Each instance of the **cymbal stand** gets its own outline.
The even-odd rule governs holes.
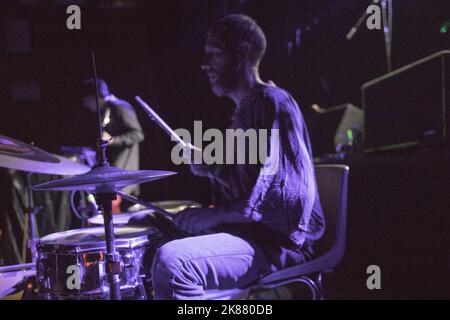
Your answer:
[[[110,296],[111,300],[121,300],[120,283],[120,274],[123,269],[123,265],[120,254],[116,251],[115,242],[114,228],[112,216],[112,202],[116,197],[116,193],[102,193],[96,195],[97,202],[102,209],[104,221],[106,248],[106,269],[108,280],[110,287]]]
[[[116,199],[116,195],[113,189],[109,192],[99,193],[95,194],[97,202],[101,208],[104,216],[105,239],[106,243],[106,268],[107,276],[110,288],[110,300],[121,300],[120,283],[120,274],[123,269],[123,265],[120,254],[116,251],[115,242],[114,227],[112,217],[112,201]],[[92,49],[91,54],[93,66],[95,85],[99,135],[97,146],[97,167],[106,167],[110,165],[106,157],[106,149],[109,143],[108,140],[103,139],[103,133],[101,121],[101,115],[99,103],[99,97],[98,84],[95,60],[94,52]]]
[[[37,228],[36,215],[43,207],[35,207],[34,204],[33,192],[31,188],[32,184],[31,183],[32,172],[26,172],[26,181],[28,197],[28,205],[27,212],[30,225],[30,238],[28,241],[28,246],[30,250],[31,254],[32,263],[35,265],[38,259],[37,244],[39,240],[38,232]]]

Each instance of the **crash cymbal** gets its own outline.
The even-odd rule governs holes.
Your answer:
[[[167,177],[176,174],[175,172],[154,170],[128,171],[111,166],[98,166],[85,174],[70,178],[56,180],[36,185],[31,188],[34,190],[71,191],[86,191],[94,193],[114,193],[130,185],[143,183]]]
[[[0,136],[0,167],[22,171],[35,173],[59,175],[74,175],[86,173],[91,169],[88,166],[72,161],[66,158],[49,153],[38,148],[17,140],[1,135]]]

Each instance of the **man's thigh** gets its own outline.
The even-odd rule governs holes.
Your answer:
[[[270,265],[261,250],[244,239],[227,233],[219,233],[208,235],[187,238],[171,241],[163,245],[157,252],[153,261],[152,272],[154,289],[157,297],[164,298],[200,298],[205,295],[205,290],[216,289],[222,290],[243,287],[266,273],[270,272]]]

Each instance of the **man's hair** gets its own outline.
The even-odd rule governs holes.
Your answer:
[[[223,42],[227,49],[232,50],[236,49],[241,42],[246,42],[251,46],[249,58],[253,65],[253,66],[258,67],[260,62],[264,55],[267,44],[266,38],[261,28],[254,19],[242,14],[233,14],[224,17],[214,23],[209,31],[218,37]]]
[[[95,79],[93,78],[88,78],[83,80],[81,87],[81,96],[84,97],[91,95],[95,95],[96,88]],[[107,84],[103,79],[99,78],[97,78],[98,93],[100,97],[104,97],[110,95],[110,92]]]

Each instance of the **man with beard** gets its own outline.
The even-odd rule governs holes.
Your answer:
[[[223,203],[215,208],[193,208],[184,210],[173,219],[178,227],[194,236],[168,242],[159,248],[154,258],[151,270],[155,299],[209,299],[211,292],[244,287],[265,274],[312,259],[312,243],[322,236],[325,224],[318,194],[308,133],[299,107],[289,93],[271,84],[264,83],[259,76],[259,65],[266,48],[266,39],[262,30],[252,18],[244,15],[229,15],[216,22],[209,31],[201,68],[207,75],[213,91],[216,96],[230,98],[236,107],[231,120],[230,129],[275,129],[279,130],[278,153],[273,155],[278,163],[278,171],[268,174],[262,170],[267,164],[192,165],[193,174],[207,176],[216,180]],[[275,147],[269,144],[269,152]]]

